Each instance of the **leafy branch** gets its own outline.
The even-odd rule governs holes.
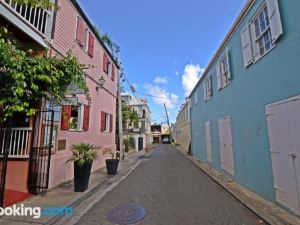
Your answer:
[[[16,112],[23,112],[30,116],[34,115],[39,108],[43,98],[49,99],[54,98],[58,103],[62,103],[66,98],[67,88],[71,83],[83,90],[88,101],[91,101],[88,88],[85,81],[83,74],[84,65],[80,64],[75,56],[70,52],[63,58],[34,56],[34,52],[32,50],[26,52],[17,48],[11,41],[7,40],[0,34],[0,97],[0,106],[2,117],[7,117],[11,116]],[[3,33],[7,33],[6,29],[2,28]]]

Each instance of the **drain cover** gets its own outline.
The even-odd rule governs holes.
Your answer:
[[[120,225],[127,225],[136,223],[144,218],[145,214],[145,209],[142,207],[137,205],[131,204],[124,204],[126,205],[122,205],[115,208],[108,213],[107,218],[110,221]]]

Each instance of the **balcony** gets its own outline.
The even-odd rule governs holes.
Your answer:
[[[16,3],[12,0],[0,0],[0,14],[10,22],[32,38],[40,43],[46,47],[44,39],[50,40],[51,33],[53,20],[53,15],[52,11],[36,7],[32,7],[29,5],[21,5]]]
[[[32,128],[11,128],[10,135],[9,139],[8,137],[9,143],[9,153],[8,157],[11,158],[29,158],[30,147],[29,146],[29,141],[31,136]],[[4,145],[6,137],[6,136],[8,132],[6,128],[3,128],[0,136],[2,140],[0,140],[1,145],[0,148],[0,153],[4,153]]]

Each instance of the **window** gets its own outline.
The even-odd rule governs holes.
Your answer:
[[[194,97],[194,103],[197,104],[198,104],[198,94],[196,89]]]
[[[110,116],[107,112],[105,115],[105,128],[104,132],[109,132],[110,128]]]
[[[254,26],[253,28],[255,31],[254,44],[258,45],[259,51],[260,56],[262,56],[270,50],[273,45],[271,41],[271,34],[270,23],[267,10],[267,6],[265,4],[264,6],[257,16],[254,20],[253,25]]]
[[[63,106],[61,124],[61,129],[63,130],[80,131],[85,130],[83,131],[88,131],[89,125],[89,120],[90,106],[79,103],[80,104],[69,105],[65,105]]]
[[[94,37],[92,33],[87,27],[82,18],[78,17],[77,24],[76,39],[78,43],[82,48],[85,52],[87,52],[90,57],[93,57],[94,47]]]
[[[102,111],[101,114],[101,132],[112,132],[113,128],[113,115],[107,113]]]
[[[103,70],[113,81],[115,80],[116,72],[116,67],[113,62],[109,59],[106,53],[104,53],[103,56]]]
[[[204,100],[207,101],[210,99],[211,99],[212,95],[212,76],[210,75],[206,80],[204,84]]]
[[[275,46],[276,42],[283,33],[282,25],[279,11],[278,0],[265,0],[265,1],[248,25],[242,30],[241,34],[242,50],[243,50],[244,66],[247,67],[253,63],[257,61],[269,52]]]
[[[217,65],[216,69],[217,71],[217,80],[218,90],[219,90],[225,87],[230,83],[231,79],[230,67],[229,60],[229,56],[228,49],[226,49],[226,52]]]

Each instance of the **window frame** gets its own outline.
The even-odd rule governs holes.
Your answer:
[[[229,75],[230,71],[229,72],[229,68],[227,64],[228,61],[227,56],[228,58],[227,54],[224,54],[220,60],[218,66],[220,71],[221,81],[221,89],[225,88],[227,86],[231,83],[231,80],[228,75]]]
[[[276,46],[275,41],[273,44],[272,39],[271,24],[270,19],[268,13],[268,9],[267,4],[264,0],[264,2],[259,8],[250,21],[250,26],[251,42],[252,48],[253,48],[257,47],[259,52],[259,53],[254,59],[253,63],[255,63],[265,56],[267,54]],[[264,39],[264,35],[268,33],[269,35],[270,47],[267,51],[266,48],[266,44]],[[265,29],[261,31],[261,25],[260,16],[263,12],[264,16]],[[263,44],[263,48],[264,52],[262,53],[261,51],[261,47],[259,41],[262,40]],[[258,36],[257,34],[256,21],[258,21],[258,27],[260,32]],[[268,26],[267,24],[266,17],[268,18]],[[252,36],[255,35],[255,37]]]
[[[71,105],[72,108],[72,106],[76,106],[78,107],[77,118],[77,128],[73,129],[75,128],[69,128],[68,131],[83,131],[83,127],[84,113],[84,105],[83,103],[79,103],[76,105]],[[71,123],[71,118],[73,118],[71,115],[70,118],[69,123]],[[70,110],[72,111],[72,109]],[[71,113],[72,116],[72,112]]]
[[[109,131],[110,133],[110,123],[111,117],[109,113],[105,113],[105,127],[104,132],[108,133]]]
[[[212,76],[211,74],[209,75],[208,76],[204,83],[205,95],[205,101],[207,101],[211,99],[213,95],[212,90]]]

